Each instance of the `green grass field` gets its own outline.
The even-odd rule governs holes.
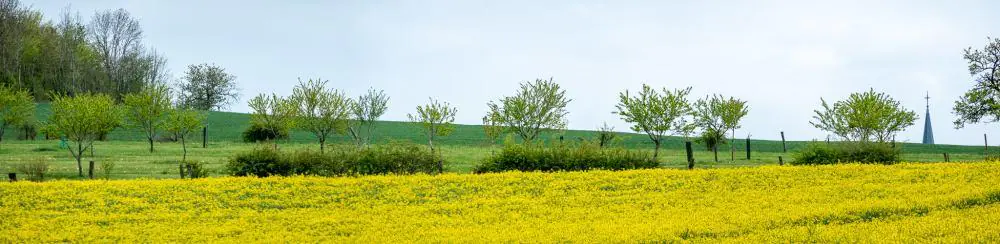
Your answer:
[[[83,162],[94,160],[98,165],[104,162],[114,162],[116,167],[110,178],[177,178],[177,163],[181,158],[181,144],[174,142],[156,142],[156,152],[150,153],[144,137],[139,131],[120,129],[109,135],[109,140],[95,143],[94,158],[87,154]],[[203,161],[215,175],[223,174],[223,166],[230,156],[241,151],[249,150],[258,145],[241,142],[241,134],[250,120],[247,114],[224,112],[211,112],[208,116],[208,148],[201,148],[201,132],[195,133],[189,144],[189,159]],[[76,163],[67,149],[59,149],[59,140],[44,140],[40,137],[33,141],[17,141],[17,131],[8,130],[0,147],[0,170],[11,171],[14,165],[42,157],[51,159],[51,169],[47,179],[77,178]],[[453,134],[435,142],[441,146],[448,172],[468,173],[485,157],[501,146],[496,143],[488,142],[483,135],[482,127],[477,125],[458,125]],[[696,167],[703,168],[752,166],[777,163],[778,157],[783,156],[787,162],[792,160],[793,152],[805,146],[807,142],[799,141],[787,141],[788,153],[782,153],[781,141],[751,140],[752,156],[750,160],[745,159],[745,140],[736,140],[736,161],[730,161],[729,145],[720,149],[719,162],[714,162],[712,154],[697,145],[695,151]],[[983,159],[983,146],[929,145],[900,143],[904,153],[903,160],[914,162],[934,162],[943,160],[942,152],[950,153],[952,161],[973,161]],[[376,123],[376,142],[399,141],[418,143],[426,143],[415,123],[384,121]],[[664,144],[660,157],[663,167],[685,168],[682,138],[671,137]],[[289,140],[278,142],[281,149],[319,148],[312,135],[302,131],[294,131]],[[619,133],[620,141],[614,145],[635,150],[652,150],[653,146],[644,134]],[[569,130],[561,134],[550,134],[543,138],[551,143],[561,136],[566,140],[592,139],[596,133],[592,131]],[[37,117],[42,121],[48,116],[48,104],[41,104],[38,109]],[[347,136],[339,135],[332,138],[331,143],[350,143]],[[1000,148],[990,147],[991,151],[998,152]]]

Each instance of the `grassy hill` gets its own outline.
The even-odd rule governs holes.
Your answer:
[[[207,122],[208,141],[213,142],[240,142],[243,130],[247,128],[249,123],[249,114],[228,112],[209,112]],[[377,121],[376,126],[376,141],[380,142],[391,141],[405,141],[422,143],[426,140],[417,124],[409,122],[389,121]],[[466,146],[475,146],[488,145],[481,125],[457,125],[456,130],[449,136],[440,138],[435,142],[443,145]],[[937,154],[947,152],[953,154],[983,154],[984,147],[979,146],[943,145],[928,145],[912,143],[899,143],[906,153]],[[620,140],[617,145],[629,148],[652,148],[653,144],[644,134],[626,133],[619,133]],[[550,142],[558,141],[560,135],[566,140],[592,139],[596,136],[596,131],[576,130],[568,130],[560,134],[551,133],[541,137]],[[109,136],[111,140],[120,141],[144,141],[145,137],[140,131],[122,128],[114,131]],[[781,141],[764,140],[751,140],[752,151],[759,152],[782,152]],[[289,142],[310,143],[316,142],[313,135],[304,131],[293,131],[290,137]],[[669,137],[664,143],[664,149],[683,149],[684,139],[679,137]],[[36,116],[39,121],[43,121],[48,117],[50,110],[48,104],[38,104]],[[789,151],[794,151],[805,146],[809,142],[803,141],[787,141],[787,147]],[[345,135],[336,135],[330,139],[330,143],[346,143],[350,142],[350,137]],[[17,137],[18,132],[9,130],[4,136],[4,140],[11,140]],[[736,143],[739,152],[743,152],[745,145],[745,139],[739,139]],[[991,152],[1000,152],[1000,147],[990,147]],[[201,131],[194,133],[200,141]]]

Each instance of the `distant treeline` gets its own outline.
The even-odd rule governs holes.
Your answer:
[[[69,94],[88,92],[108,94],[120,101],[122,95],[137,91],[147,84],[168,82],[169,77],[166,67],[166,59],[154,49],[143,44],[143,32],[138,20],[123,9],[97,11],[86,20],[67,7],[58,18],[45,18],[40,11],[31,9],[17,0],[0,0],[0,84],[30,91],[37,102],[50,100],[50,93]]]

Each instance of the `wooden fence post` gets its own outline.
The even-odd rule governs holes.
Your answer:
[[[16,182],[17,180],[17,178],[16,173],[8,173],[8,177],[10,182]]]
[[[943,153],[944,161],[944,162],[948,162],[950,161],[949,154],[947,153]]]
[[[685,149],[687,158],[688,168],[689,169],[693,169],[694,165],[694,160],[692,146],[692,142],[690,141],[685,141]]]
[[[988,147],[987,134],[984,133],[984,158],[988,158]]]
[[[203,129],[202,133],[203,135],[203,148],[207,148],[207,126],[204,126]]]
[[[95,161],[91,161],[93,160],[89,161],[88,177],[91,179],[93,179],[94,169],[95,165]]]
[[[783,158],[782,156],[778,156],[779,165],[783,165]]]
[[[783,153],[787,153],[787,150],[785,138],[785,133],[782,131],[780,132],[781,136],[782,143]]]
[[[751,152],[750,137],[748,136],[746,140],[746,159],[749,160],[751,159]]]

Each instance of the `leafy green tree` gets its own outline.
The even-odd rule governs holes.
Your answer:
[[[715,160],[718,161],[718,145],[726,144],[725,139],[725,132],[732,131],[731,152],[732,160],[735,160],[735,129],[739,128],[739,123],[748,112],[746,102],[732,97],[727,98],[721,95],[717,95],[707,96],[695,102],[694,109],[695,124],[703,130],[701,137],[699,141],[706,144],[715,155]]]
[[[513,96],[503,97],[497,102],[489,102],[488,106],[493,119],[507,131],[518,135],[525,143],[529,143],[536,139],[544,131],[565,129],[567,123],[565,118],[568,113],[564,107],[572,100],[565,97],[565,90],[550,78],[549,80],[537,79],[533,82],[521,82],[519,92]]]
[[[177,136],[177,139],[181,142],[183,151],[181,163],[182,167],[187,163],[186,158],[187,153],[186,146],[186,139],[189,134],[204,126],[205,117],[201,112],[188,108],[182,108],[178,107],[170,110],[166,113],[165,126],[166,131]]]
[[[1,142],[7,128],[12,127],[19,127],[33,122],[35,108],[35,104],[29,92],[23,89],[17,89],[4,85],[0,85],[0,140]]]
[[[821,97],[823,110],[815,110],[814,121],[809,121],[814,127],[834,134],[847,141],[867,143],[868,142],[887,142],[897,133],[914,124],[917,119],[917,115],[913,111],[904,109],[900,103],[884,93],[876,93],[873,88],[868,91],[861,93],[852,93],[847,100],[835,102],[831,108]]]
[[[326,141],[329,136],[336,133],[344,133],[351,110],[352,106],[351,100],[342,93],[336,90],[326,88],[327,81],[310,79],[306,82],[299,81],[299,83],[293,90],[293,94],[291,98],[296,104],[298,115],[296,125],[300,128],[308,131],[314,134],[318,139],[320,146],[320,152],[324,151]]]
[[[79,176],[83,177],[82,162],[83,153],[92,148],[94,142],[102,135],[107,133],[120,126],[122,113],[110,96],[105,94],[82,93],[72,97],[68,96],[54,95],[51,104],[51,112],[48,122],[49,130],[54,131],[67,138],[72,144],[68,149],[77,161]]]
[[[131,127],[141,130],[146,137],[149,144],[149,151],[154,152],[154,140],[160,131],[165,125],[168,113],[171,108],[171,97],[169,89],[165,84],[152,84],[145,87],[138,92],[125,95],[124,100],[126,120]]]
[[[722,114],[723,125],[731,132],[730,142],[731,152],[731,160],[735,161],[735,130],[741,128],[740,122],[748,113],[749,109],[745,101],[732,97],[731,97],[724,101],[724,110]]]
[[[714,129],[709,128],[702,130],[700,136],[694,141],[705,146],[707,150],[713,152],[715,161],[718,162],[718,155],[717,150],[719,145],[723,145],[727,143],[725,139],[725,133]]]
[[[370,89],[365,95],[360,96],[357,100],[352,102],[352,107],[351,111],[352,117],[348,122],[348,130],[351,136],[359,147],[370,143],[374,137],[374,131],[377,120],[386,112],[389,97],[381,90],[375,91],[374,89]]]
[[[617,110],[614,114],[618,114],[624,121],[632,124],[631,129],[636,132],[645,133],[655,145],[653,157],[654,161],[658,156],[658,151],[661,146],[663,138],[670,132],[687,135],[692,128],[685,117],[690,114],[691,108],[686,96],[692,91],[690,87],[683,89],[676,89],[672,91],[663,88],[661,94],[644,83],[642,91],[634,96],[627,90],[619,94],[619,102],[616,106]]]
[[[506,130],[499,121],[499,116],[495,113],[491,112],[486,115],[482,117],[482,127],[484,132],[485,138],[490,146],[494,145],[499,138],[502,133]]]
[[[433,155],[435,151],[433,142],[436,137],[449,135],[454,129],[455,114],[457,113],[457,108],[453,107],[447,102],[440,102],[432,98],[429,103],[425,105],[418,105],[416,114],[407,114],[409,120],[420,124],[424,130],[424,134],[428,137],[428,145]]]
[[[184,77],[179,85],[180,89],[179,101],[184,106],[205,111],[215,111],[225,109],[230,104],[239,98],[239,94],[237,85],[235,81],[236,77],[227,73],[222,67],[212,64],[199,64],[197,65],[189,65]]]
[[[975,83],[972,89],[966,92],[955,104],[953,110],[958,117],[954,122],[955,128],[961,128],[968,124],[996,122],[1000,119],[1000,87],[1000,38],[987,38],[988,44],[981,50],[975,50],[970,47],[964,50],[964,58],[968,65],[969,74],[975,78]]]
[[[254,111],[251,115],[251,123],[270,130],[274,135],[287,134],[290,129],[294,127],[298,111],[298,104],[293,100],[280,97],[275,94],[268,95],[260,94],[249,101],[249,107]]]

